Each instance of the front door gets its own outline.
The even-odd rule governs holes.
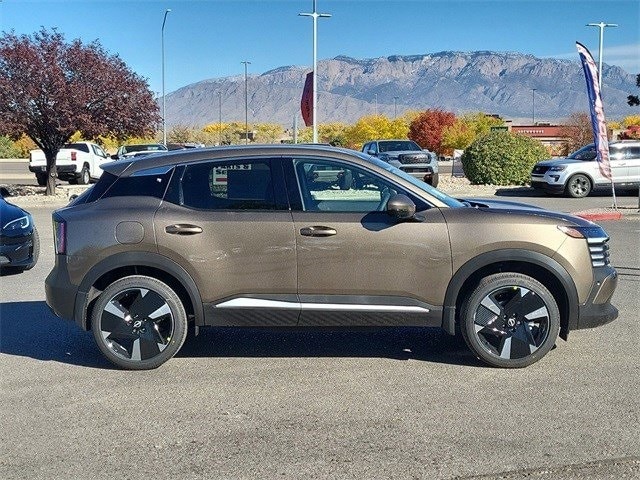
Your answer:
[[[366,168],[331,159],[297,158],[285,163],[293,214],[298,263],[298,293],[302,311],[300,321],[304,325],[441,325],[442,302],[446,281],[451,275],[450,247],[446,225],[440,210],[413,196],[420,208],[423,220],[400,221],[386,213],[386,202],[396,192],[412,196],[393,182]]]

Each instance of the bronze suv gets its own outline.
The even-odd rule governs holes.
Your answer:
[[[569,331],[597,326],[616,319],[618,311],[610,302],[617,283],[616,271],[609,265],[608,236],[600,226],[579,218],[511,202],[454,199],[379,159],[354,151],[318,146],[277,145],[230,147],[175,152],[108,163],[98,183],[53,215],[56,262],[46,281],[47,303],[58,316],[74,320],[82,329],[91,329],[98,347],[111,362],[125,369],[156,369],[180,350],[188,331],[198,332],[199,327],[234,326],[288,327],[403,326],[441,327],[451,335],[461,334],[474,354],[489,365],[500,367],[524,367],[542,358],[554,345],[558,336],[567,339]]]

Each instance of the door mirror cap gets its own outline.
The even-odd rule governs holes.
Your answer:
[[[366,153],[372,156],[376,156],[376,151],[372,149],[368,149]]]
[[[410,198],[403,194],[395,194],[387,201],[387,213],[390,215],[402,220],[405,220],[413,218],[416,212],[416,206]]]

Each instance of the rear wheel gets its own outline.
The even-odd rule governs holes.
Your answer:
[[[47,177],[46,173],[36,173],[36,179],[39,186],[46,186],[47,182]]]
[[[519,273],[501,273],[484,277],[464,304],[461,313],[461,331],[467,344],[477,357],[492,366],[507,368],[521,368],[536,362],[552,349],[558,336],[560,325],[560,316],[557,302],[547,288],[535,279]]]
[[[92,332],[97,345],[106,358],[116,365],[125,369],[142,370],[157,368],[176,354],[184,343],[187,331],[187,314],[177,294],[166,284],[154,278],[145,276],[129,276],[116,281],[103,291],[94,305],[92,317]]]
[[[582,198],[587,196],[590,192],[592,188],[590,179],[586,176],[582,174],[576,174],[571,177],[568,181],[565,188],[565,192],[570,196],[574,198]]]
[[[90,176],[89,167],[85,164],[82,169],[77,178],[77,183],[82,185],[86,185],[90,183]]]

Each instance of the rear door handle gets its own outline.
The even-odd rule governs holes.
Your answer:
[[[192,235],[202,233],[203,230],[200,226],[188,224],[175,224],[164,227],[167,234],[185,235]]]
[[[305,227],[300,230],[300,234],[304,236],[319,237],[323,237],[332,236],[337,234],[336,230],[332,228],[324,226],[311,226],[309,227]]]

